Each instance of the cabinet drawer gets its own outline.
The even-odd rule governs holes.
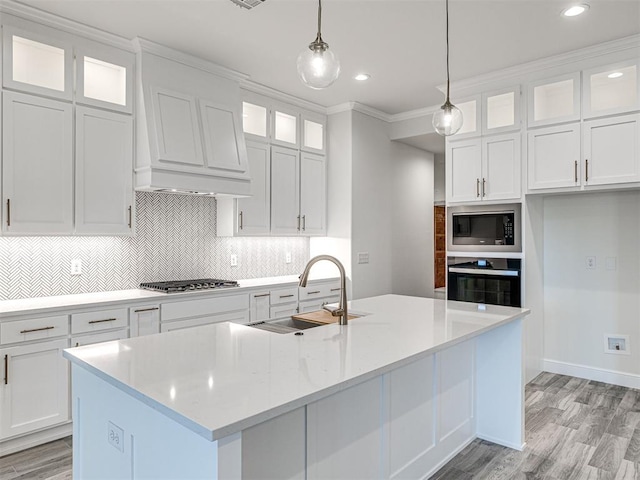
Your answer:
[[[270,305],[275,305],[296,302],[298,301],[298,287],[290,287],[292,288],[273,290],[270,293]]]
[[[128,326],[128,312],[125,307],[120,309],[104,310],[71,315],[71,334],[101,331],[111,329],[120,328]]]
[[[289,317],[297,313],[298,313],[297,304],[286,304],[275,306],[270,308],[270,319],[274,319],[286,317]]]
[[[239,295],[217,297],[212,297],[194,300],[189,300],[177,302],[167,303],[161,305],[161,321],[163,322],[183,318],[187,318],[241,310],[249,310],[249,294]]]
[[[339,282],[333,282],[331,283],[317,284],[299,288],[299,297],[300,301],[308,300],[325,297],[339,295],[340,293],[340,286]]]
[[[68,335],[69,331],[68,315],[59,315],[61,316],[46,317],[5,322],[0,324],[0,344],[6,344],[57,337]]]
[[[93,334],[87,334],[83,335],[75,336],[71,338],[71,346],[76,347],[100,343],[109,341],[120,340],[128,338],[128,331],[125,329],[118,330]]]

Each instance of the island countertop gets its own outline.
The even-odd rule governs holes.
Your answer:
[[[209,440],[219,439],[399,367],[500,326],[529,313],[528,309],[486,305],[393,295],[385,295],[350,302],[350,310],[367,315],[352,320],[345,326],[332,324],[304,330],[303,335],[277,334],[229,322],[65,350],[64,355],[67,359]]]

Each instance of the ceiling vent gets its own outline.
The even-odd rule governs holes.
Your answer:
[[[253,8],[259,5],[265,1],[266,0],[231,0],[233,3],[244,8],[249,9]]]

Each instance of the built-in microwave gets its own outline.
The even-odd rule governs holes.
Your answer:
[[[522,252],[521,237],[521,204],[504,204],[490,206],[469,206],[449,207],[447,219],[447,250],[451,252]]]

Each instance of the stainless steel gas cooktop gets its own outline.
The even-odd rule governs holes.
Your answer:
[[[150,290],[168,293],[185,292],[190,291],[238,287],[238,281],[215,279],[197,279],[195,280],[167,281],[161,282],[149,282],[140,284],[140,288]]]

